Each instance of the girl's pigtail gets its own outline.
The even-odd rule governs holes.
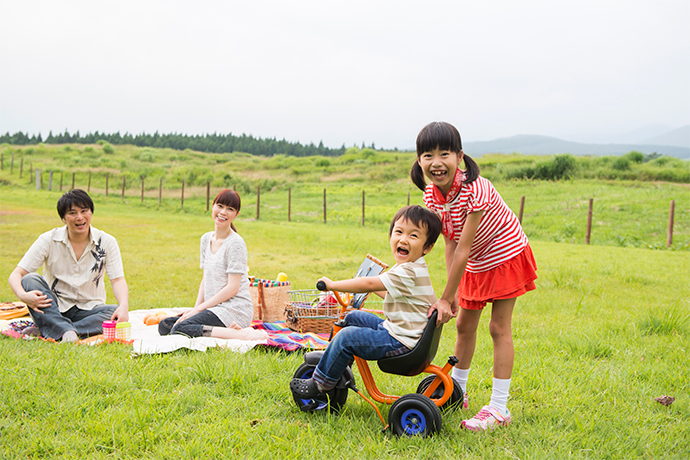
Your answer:
[[[471,158],[466,154],[463,155],[463,160],[465,164],[466,172],[466,178],[465,183],[470,183],[477,179],[480,172],[478,164]]]
[[[236,233],[238,233],[236,227],[235,228],[234,223],[231,223],[231,229]]]
[[[411,170],[410,175],[412,181],[420,190],[424,191],[427,185],[425,179],[424,174],[421,167],[416,160],[413,165]]]

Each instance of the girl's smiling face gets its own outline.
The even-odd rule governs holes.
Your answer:
[[[463,155],[462,150],[458,153],[447,150],[436,149],[422,153],[418,158],[418,162],[425,176],[445,194],[449,191],[453,182],[456,171],[462,161]]]
[[[237,216],[238,212],[233,208],[229,206],[224,205],[217,202],[213,204],[212,213],[212,217],[214,222],[216,226],[221,227],[229,227]]]

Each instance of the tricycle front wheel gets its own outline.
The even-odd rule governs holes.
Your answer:
[[[337,413],[344,405],[347,399],[348,393],[348,388],[336,388],[328,392],[311,399],[303,399],[293,393],[293,399],[301,411],[310,412],[318,412],[327,410],[332,411]],[[293,378],[304,379],[311,379],[316,366],[312,364],[302,363],[294,373]]]

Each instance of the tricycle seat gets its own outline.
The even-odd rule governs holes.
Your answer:
[[[438,312],[434,311],[429,319],[420,339],[414,348],[408,352],[401,355],[379,359],[378,366],[384,372],[398,375],[409,376],[415,376],[423,372],[426,367],[433,361],[437,351],[442,331],[443,325],[437,327],[436,323]]]

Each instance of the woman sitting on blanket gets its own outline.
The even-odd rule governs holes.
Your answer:
[[[219,193],[213,201],[212,214],[215,231],[206,233],[201,237],[200,252],[200,264],[203,274],[194,308],[180,315],[166,318],[159,323],[159,335],[179,334],[191,337],[209,337],[225,339],[262,340],[267,338],[267,332],[250,328],[253,314],[253,309],[247,273],[247,250],[245,242],[236,231],[233,222],[239,213],[241,205],[240,197],[235,191],[226,189]]]

